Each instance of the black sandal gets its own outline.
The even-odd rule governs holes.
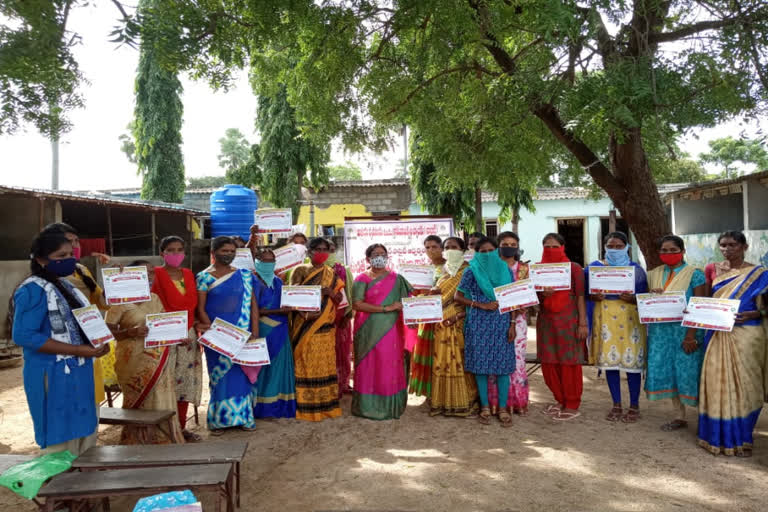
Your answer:
[[[685,428],[688,426],[688,422],[684,420],[677,419],[672,421],[661,426],[661,430],[666,432],[670,432]]]

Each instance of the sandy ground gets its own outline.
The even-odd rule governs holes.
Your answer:
[[[603,420],[611,401],[604,379],[598,379],[596,369],[585,367],[583,416],[570,422],[556,423],[538,412],[551,397],[539,373],[531,376],[531,415],[525,418],[515,417],[514,427],[504,430],[496,420],[488,427],[469,419],[429,418],[423,399],[412,396],[402,420],[377,422],[350,416],[350,397],[343,398],[344,417],[315,424],[286,420],[262,421],[257,432],[232,431],[221,438],[249,440],[248,456],[244,466],[242,510],[319,511],[343,510],[386,511],[458,510],[463,511],[573,510],[582,511],[729,510],[764,511],[768,506],[768,415],[763,414],[757,428],[755,454],[751,459],[716,457],[695,446],[695,420],[686,431],[663,433],[658,427],[668,419],[669,404],[641,401],[642,419],[635,425],[611,424]],[[35,453],[36,449],[24,395],[20,368],[0,370],[0,453]],[[37,510],[33,505],[0,488],[0,507],[18,512]],[[99,441],[104,444],[116,443],[118,427],[102,428]],[[131,511],[135,500],[114,500],[112,511]],[[212,510],[210,498],[203,496],[204,510]],[[207,438],[204,425],[197,431]]]

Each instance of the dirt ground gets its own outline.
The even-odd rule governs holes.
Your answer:
[[[755,454],[750,460],[711,455],[695,445],[695,419],[685,431],[663,433],[658,427],[668,419],[669,403],[641,401],[642,419],[635,425],[611,424],[603,419],[611,403],[605,380],[598,378],[595,368],[585,368],[582,416],[570,422],[557,423],[538,412],[551,398],[540,374],[531,376],[531,414],[527,418],[515,417],[514,427],[504,430],[497,421],[486,427],[474,420],[428,416],[423,399],[411,396],[406,413],[399,421],[374,422],[349,415],[351,398],[343,398],[344,417],[315,424],[285,420],[262,421],[257,432],[232,431],[220,439],[240,439],[249,441],[248,456],[244,465],[242,510],[317,511],[346,510],[375,511],[523,511],[593,511],[722,510],[765,511],[768,504],[768,415],[763,414],[757,428]],[[21,368],[0,370],[0,453],[33,453],[37,451],[23,390]],[[33,511],[37,508],[0,487],[0,510]],[[116,443],[117,427],[101,428],[100,444]],[[114,500],[112,511],[131,511],[135,500]],[[204,510],[212,510],[210,498],[203,496]],[[196,430],[208,438],[204,425]],[[694,419],[695,411],[689,409],[689,419]]]

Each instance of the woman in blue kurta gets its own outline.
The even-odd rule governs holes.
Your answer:
[[[34,426],[35,440],[40,447],[51,452],[67,450],[78,455],[96,444],[98,421],[94,393],[93,359],[109,353],[109,345],[97,349],[88,344],[87,339],[75,320],[71,310],[89,305],[87,299],[62,277],[73,274],[76,262],[71,244],[62,233],[49,233],[38,236],[31,250],[31,274],[14,293],[13,329],[13,341],[24,349],[24,386]]]
[[[254,281],[254,296],[259,308],[259,336],[266,338],[271,364],[261,367],[256,385],[253,390],[254,417],[273,417],[294,418],[296,414],[296,403],[293,356],[289,338],[288,314],[290,309],[280,307],[282,286],[282,281],[275,274],[275,255],[270,249],[259,251],[256,266],[256,277]]]
[[[494,288],[511,283],[514,279],[513,272],[499,255],[497,241],[485,237],[476,242],[475,255],[468,268],[464,273],[454,299],[467,308],[464,330],[465,342],[465,371],[475,374],[481,405],[479,421],[484,424],[489,424],[491,414],[488,393],[488,375],[495,375],[497,380],[499,403],[499,416],[502,426],[511,426],[512,418],[507,402],[510,383],[510,376],[515,370],[515,345],[516,329],[509,313],[499,314],[498,303],[495,298]]]
[[[229,237],[222,236],[214,239],[212,243],[212,255],[215,263],[197,275],[199,329],[205,331],[217,317],[242,329],[250,331],[255,338],[258,332],[259,317],[257,303],[253,299],[253,276],[249,270],[237,269],[231,266],[236,250],[235,242]],[[251,396],[252,386],[257,379],[259,368],[241,366],[232,363],[231,359],[205,346],[205,352],[209,378],[210,395],[207,418],[208,427],[212,435],[221,435],[226,428],[240,427],[244,430],[253,430],[255,426]]]

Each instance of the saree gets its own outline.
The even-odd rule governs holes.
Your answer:
[[[251,396],[252,382],[256,380],[251,370],[232,363],[231,359],[211,349],[204,347],[209,376],[209,384],[210,396],[207,415],[208,429],[213,430],[241,426],[252,429],[255,425]],[[214,277],[207,269],[197,275],[197,290],[207,292],[205,311],[211,320],[219,318],[249,331],[251,330],[250,320],[253,277],[248,270],[237,270],[219,278]]]
[[[261,367],[256,384],[252,391],[252,400],[255,418],[294,418],[296,414],[296,402],[293,357],[289,337],[288,315],[259,316],[259,337],[266,338],[270,361],[269,365]],[[277,277],[273,277],[273,287],[269,287],[257,276],[254,280],[254,296],[258,303],[260,310],[275,310],[280,308],[282,281]]]
[[[307,318],[297,313],[292,313],[291,339],[294,344],[294,353],[297,419],[308,421],[320,421],[341,416],[338,379],[336,363],[336,341],[335,324],[338,305],[326,295],[321,300],[321,310],[317,318]],[[344,289],[344,283],[326,264],[317,269],[310,265],[302,265],[294,269],[291,275],[291,284],[296,285],[313,285],[331,289],[335,295]]]
[[[177,407],[174,383],[175,353],[174,346],[155,349],[145,349],[143,336],[117,341],[115,350],[117,378],[123,395],[123,409],[130,409],[175,411]],[[165,312],[163,306],[157,295],[153,294],[150,301],[136,304],[124,304],[112,307],[107,313],[106,321],[113,324],[119,324],[122,329],[145,326],[146,315]],[[127,425],[123,427],[120,443],[124,445],[139,444],[150,444],[185,443],[178,418],[172,422],[170,439],[155,428]]]
[[[696,330],[696,338],[700,348],[690,354],[685,353],[681,345],[689,329],[676,322],[647,324],[648,332],[647,338],[648,356],[645,389],[647,400],[673,399],[677,398],[684,404],[695,407],[699,404],[699,380],[704,353],[703,342],[704,330]],[[648,275],[650,289],[662,289],[666,291],[685,292],[687,302],[692,296],[696,287],[705,284],[706,279],[702,270],[686,264],[675,269],[675,273],[670,280],[671,269],[666,265],[662,265],[650,271]]]
[[[451,326],[445,326],[441,323],[433,324],[434,341],[431,356],[432,363],[431,372],[430,415],[434,416],[438,415],[466,417],[477,410],[477,388],[474,376],[464,370],[464,321],[460,320]],[[466,262],[454,277],[445,272],[436,285],[440,289],[443,307],[443,318],[450,318],[463,311],[464,307],[454,301],[454,297],[467,266]]]
[[[625,302],[617,295],[606,295],[602,301],[594,302],[587,296],[587,317],[590,329],[589,363],[605,370],[622,370],[626,372],[640,373],[645,369],[647,352],[646,327],[640,323],[637,305]],[[649,290],[646,273],[638,263],[632,262],[629,264],[635,268],[635,293],[645,293]],[[585,269],[586,293],[589,294],[589,268]],[[601,261],[594,261],[588,265],[594,267],[609,266]]]
[[[406,337],[415,335],[415,341],[413,344],[413,353],[411,359],[409,385],[409,393],[419,396],[431,397],[431,393],[433,366],[433,359],[435,332],[436,324],[419,324],[415,329],[415,334],[411,328],[406,330]],[[444,275],[444,270],[442,266],[433,265],[435,268],[435,283]]]
[[[763,405],[768,387],[766,335],[761,319],[754,319],[735,326],[731,332],[717,331],[708,331],[704,338],[707,345],[702,368],[700,388],[698,439],[699,445],[714,454],[733,455],[751,451],[753,444],[753,432]],[[740,312],[760,310],[762,295],[768,287],[768,272],[762,265],[740,269],[736,269],[716,278],[713,283],[713,297],[740,300]]]
[[[407,399],[406,364],[404,358],[404,326],[399,312],[366,313],[359,311],[355,315],[354,333],[355,379],[352,406],[352,414],[374,420],[398,419],[405,410]],[[411,294],[412,289],[409,283],[401,276],[392,271],[374,279],[366,274],[359,275],[354,282],[353,291],[353,303],[362,301],[372,305],[384,307],[400,301]]]
[[[350,319],[352,308],[351,303],[346,307],[337,309],[336,318],[336,361],[339,386],[339,399],[345,393],[349,393],[351,390],[350,382],[352,362],[352,332]],[[342,280],[347,298],[351,297],[352,281],[352,276],[349,270],[343,265],[336,263],[332,268],[338,278]]]

